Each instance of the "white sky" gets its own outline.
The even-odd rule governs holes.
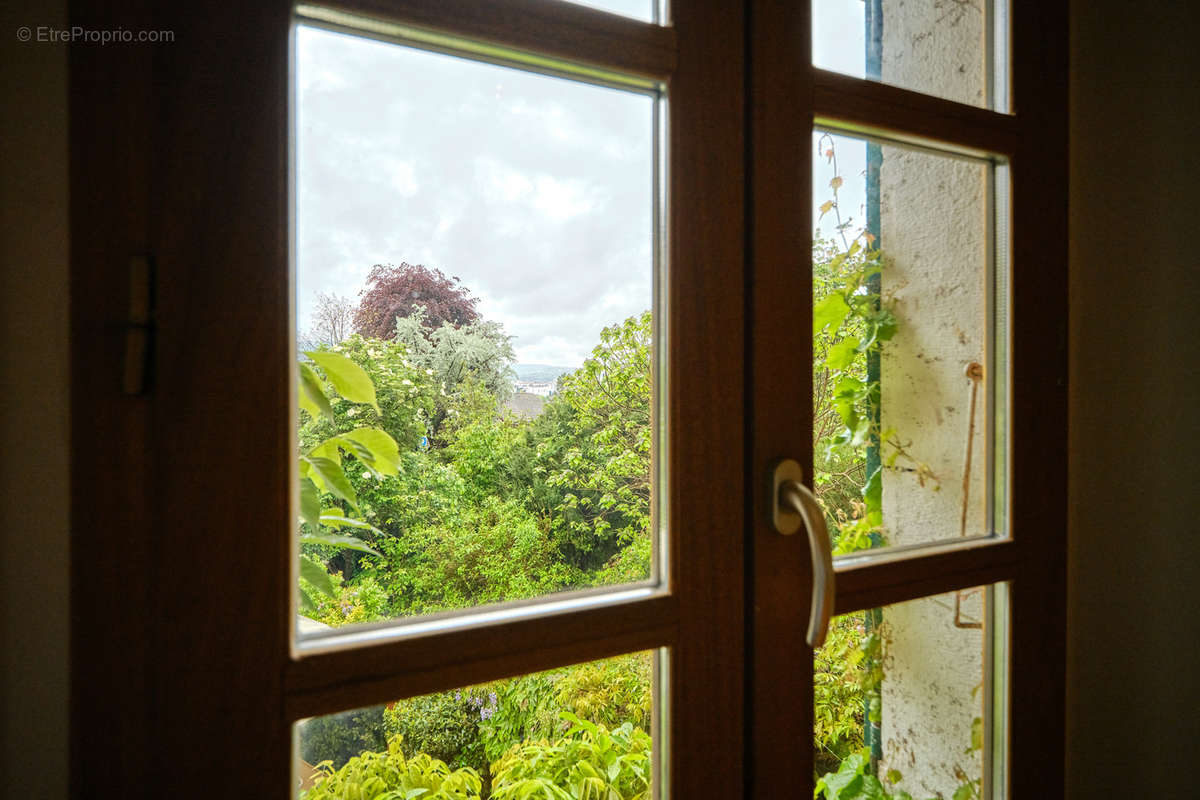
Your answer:
[[[478,309],[485,318],[499,320],[513,337],[518,362],[578,366],[598,341],[600,329],[651,307],[652,100],[646,96],[591,86],[309,28],[297,31],[297,211],[298,329],[306,331],[317,292],[332,292],[356,299],[372,264],[420,263],[458,277],[480,301]],[[814,4],[814,60],[822,66],[862,75],[862,0],[820,0]],[[861,226],[863,146],[847,141],[837,144],[844,185],[840,208]],[[593,0],[587,4],[649,19],[650,4],[641,0]],[[830,169],[821,162],[814,177],[814,208],[829,197]],[[832,216],[821,227],[830,235]]]

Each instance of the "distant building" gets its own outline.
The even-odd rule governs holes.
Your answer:
[[[549,397],[554,395],[556,384],[555,382],[518,380],[514,382],[514,390],[518,393],[526,393],[536,395],[542,397]]]

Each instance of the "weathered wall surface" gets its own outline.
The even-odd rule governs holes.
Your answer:
[[[991,35],[985,22],[987,0],[882,0],[883,17],[881,78],[887,83],[966,104],[981,106],[986,104],[986,36]]]
[[[899,458],[883,475],[884,526],[888,544],[903,545],[958,538],[963,514],[967,442],[972,423],[970,408],[971,383],[964,371],[974,361],[987,366],[988,207],[986,166],[885,145],[880,170],[880,242],[888,263],[883,276],[883,294],[893,299],[900,330],[884,350],[881,366],[881,428],[894,434],[914,460]],[[981,754],[968,754],[973,719],[982,714],[982,631],[955,626],[954,594],[903,603],[884,610],[885,680],[882,692],[883,771],[894,768],[905,776],[899,785],[915,796],[952,795],[963,774],[980,776]],[[984,43],[985,29],[982,5],[936,0],[884,0],[881,77],[887,82],[978,106],[985,102]],[[986,533],[986,383],[978,388],[967,498],[966,536]],[[982,619],[982,592],[964,598],[963,618]]]

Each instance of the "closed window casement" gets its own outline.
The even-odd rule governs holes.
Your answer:
[[[647,754],[628,778],[658,797],[807,797],[820,774],[854,771],[917,796],[1039,797],[1061,782],[1065,425],[1061,318],[1065,303],[1064,11],[1059,4],[954,4],[707,2],[611,11],[556,0],[348,2],[129,10],[147,28],[177,31],[174,42],[143,48],[78,50],[72,61],[74,515],[93,522],[73,540],[73,787],[146,786],[177,795],[290,796],[310,720],[459,692],[487,724],[509,680],[604,660],[600,683],[637,673],[637,725]],[[319,324],[313,297],[341,289],[337,269],[379,263],[339,318],[367,340]],[[347,357],[365,365],[375,399],[340,366]],[[562,366],[507,374],[497,362]],[[496,491],[495,462],[520,490]],[[128,326],[131,293],[147,313]],[[332,631],[297,619],[346,622]],[[80,3],[79,25],[101,10]]]

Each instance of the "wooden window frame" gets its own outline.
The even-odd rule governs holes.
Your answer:
[[[811,417],[801,412],[814,389],[808,363],[782,370],[786,353],[811,353],[812,244],[811,159],[808,136],[817,123],[832,120],[865,133],[928,141],[952,149],[994,154],[1007,160],[1011,182],[1009,493],[1008,537],[939,544],[835,564],[837,591],[835,615],[983,584],[1009,582],[1008,696],[1007,784],[996,797],[1060,797],[1064,786],[1066,490],[1067,126],[1066,79],[1067,4],[1012,1],[1010,9],[1009,98],[1013,113],[999,113],[812,67],[810,4],[754,0],[750,3],[749,232],[750,405],[753,415],[748,494],[770,486],[769,468],[778,458],[797,458],[811,482],[813,455]],[[805,543],[772,531],[768,497],[750,506],[750,591],[755,612],[747,631],[749,703],[749,796],[789,797],[761,764],[791,763],[797,774],[812,774],[812,652],[804,641],[809,602],[795,591],[812,580]],[[804,709],[795,716],[767,713],[772,708]],[[780,304],[778,297],[801,298],[795,304]]]
[[[1066,3],[1018,2],[1012,12],[1014,115],[1001,115],[817,70],[809,65],[808,2],[675,2],[670,26],[660,27],[552,1],[352,0],[331,6],[660,79],[669,84],[668,417],[679,434],[669,438],[670,583],[666,591],[627,603],[296,658],[290,653],[291,463],[292,320],[288,230],[288,122],[291,4],[282,0],[213,6],[74,0],[71,25],[176,30],[170,45],[71,49],[71,404],[72,410],[71,787],[78,797],[117,787],[126,795],[210,796],[218,788],[246,797],[290,797],[293,719],[639,649],[671,647],[670,792],[675,797],[791,797],[805,792],[756,765],[787,763],[793,775],[811,773],[811,652],[802,644],[807,564],[797,545],[770,533],[761,491],[767,462],[783,454],[812,465],[811,434],[796,422],[797,399],[811,397],[810,371],[785,354],[808,351],[809,162],[803,142],[820,116],[1010,155],[1013,176],[1012,537],[894,562],[873,562],[840,570],[837,613],[984,582],[1012,581],[1011,797],[1061,794],[1064,649],[1066,194]],[[155,273],[146,392],[124,395],[131,259],[147,257]]]
[[[291,429],[293,355],[289,265],[289,54],[293,10],[288,2],[125,9],[129,26],[177,31],[174,44],[140,50],[72,51],[73,281],[80,299],[73,307],[73,409],[103,403],[108,424],[74,428],[74,512],[93,523],[73,540],[72,786],[79,795],[96,786],[147,787],[172,796],[232,780],[238,796],[285,797],[291,788],[291,723],[299,718],[635,650],[670,647],[671,754],[705,769],[671,768],[673,790],[680,795],[738,794],[742,778],[743,475],[742,428],[742,375],[742,9],[713,2],[678,10],[670,28],[637,22],[576,5],[536,0],[490,4],[464,0],[353,0],[326,4],[341,10],[653,78],[669,84],[667,329],[673,332],[664,397],[668,417],[690,434],[667,439],[670,586],[647,597],[570,612],[416,636],[346,650],[291,656]],[[119,395],[130,257],[149,256],[156,272],[150,388],[143,396]],[[105,4],[82,0],[72,9],[72,24],[87,25],[111,12]]]

